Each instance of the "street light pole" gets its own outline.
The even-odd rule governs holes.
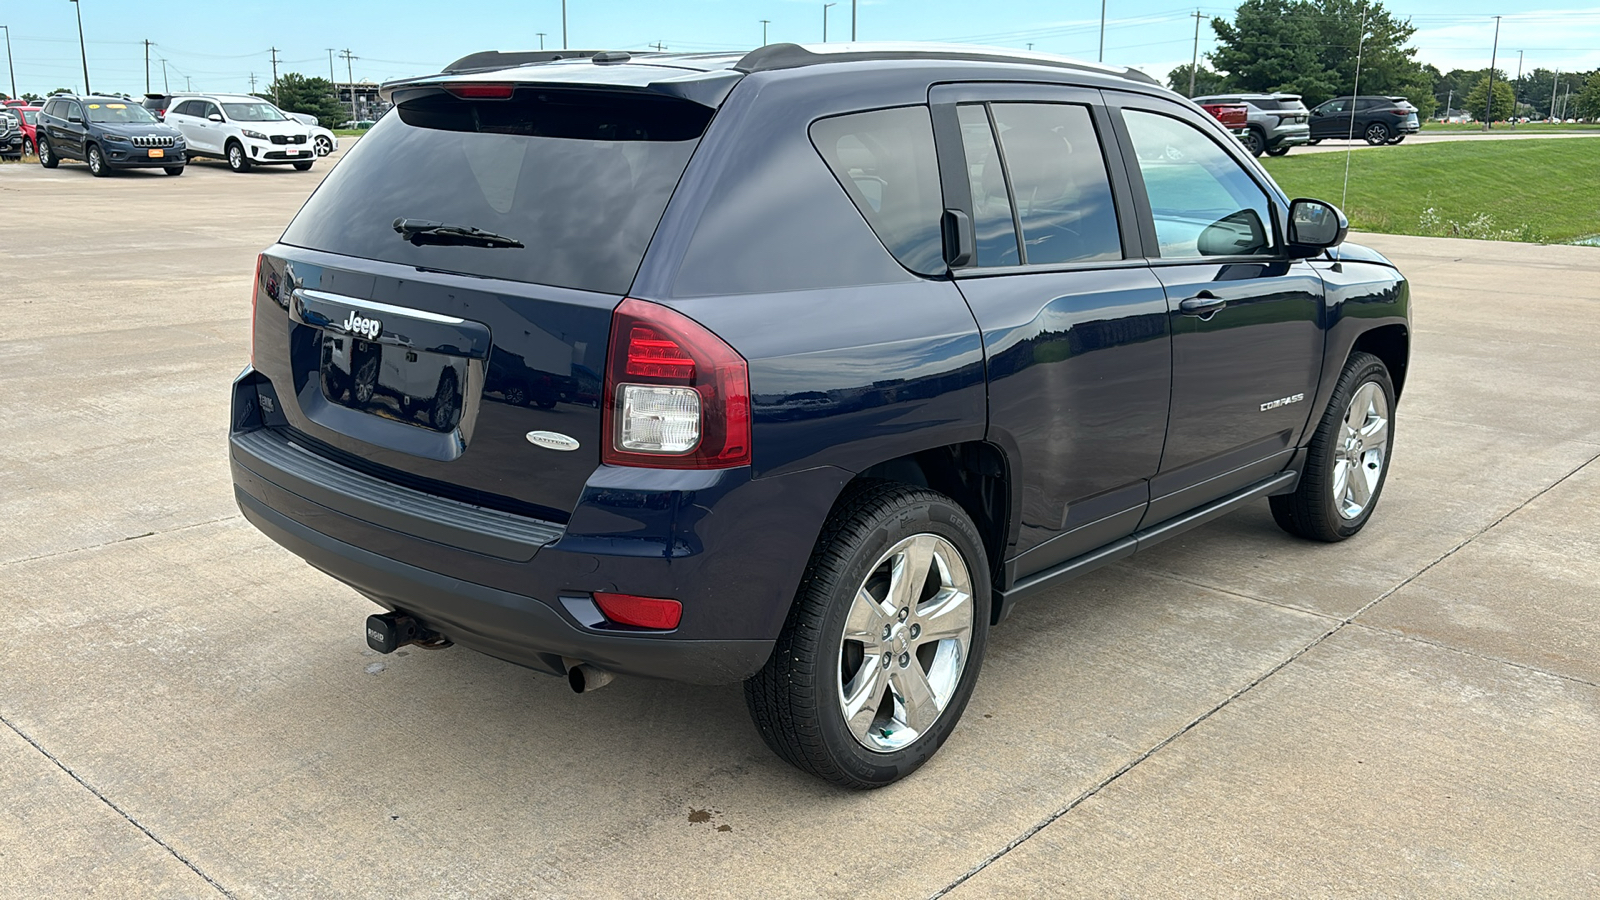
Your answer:
[[[545,41],[546,33],[541,32],[537,34],[539,41],[539,48],[542,52],[545,48],[544,45]]]
[[[70,0],[74,5],[77,15],[78,28],[80,39],[80,49],[83,67],[84,81],[84,90],[86,95],[93,93],[89,83],[89,76],[87,67],[86,50],[86,44],[84,40],[81,17],[81,6],[78,0]]]
[[[759,21],[761,22],[763,29],[762,47],[766,46],[768,43],[768,26],[771,20],[763,19]]]
[[[11,87],[11,96],[16,99],[16,85],[14,73],[14,65],[12,60],[11,49],[9,38],[9,30],[8,26],[0,25],[0,30],[6,31],[6,44],[8,63],[8,69],[10,73]]]
[[[1102,0],[1102,4],[1099,39],[1099,52],[1098,61],[1103,63],[1104,59],[1104,47],[1106,20],[1106,0]]]
[[[823,17],[822,40],[825,44],[828,40],[828,8],[838,4],[835,2],[823,3]]]
[[[1559,70],[1555,70],[1553,78],[1553,84],[1549,114],[1549,118],[1555,119],[1555,106],[1557,93],[1559,92]]]
[[[1486,132],[1490,130],[1492,123],[1492,111],[1494,78],[1497,55],[1498,32],[1501,16],[1495,16],[1495,28],[1494,39],[1488,76],[1488,90],[1486,98],[1486,113],[1484,125],[1482,130]]]
[[[567,5],[566,0],[562,0],[562,29],[563,49],[568,49]]]
[[[854,42],[857,40],[857,0],[851,0],[851,41]]]

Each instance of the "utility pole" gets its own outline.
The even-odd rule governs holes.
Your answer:
[[[81,17],[81,6],[78,0],[70,0],[74,5],[77,15],[78,28],[80,39],[80,49],[82,60],[84,79],[84,91],[86,95],[93,94],[89,84],[89,76],[87,67],[86,48],[86,44],[84,40]]]
[[[167,61],[163,58],[159,58],[162,66],[164,92],[170,93],[170,87],[167,72]]]
[[[823,3],[823,17],[822,40],[825,44],[828,40],[828,8],[838,4],[835,2]]]
[[[192,92],[192,80],[190,76],[184,75],[186,92]]]
[[[1511,126],[1514,131],[1516,127],[1520,101],[1517,95],[1520,90],[1523,64],[1523,59],[1524,51],[1519,49],[1518,54],[1519,59],[1516,80],[1513,84],[1513,102],[1511,122]]]
[[[1102,0],[1102,5],[1100,26],[1099,39],[1099,52],[1098,61],[1103,63],[1104,59],[1104,47],[1106,20],[1106,0]]]
[[[147,39],[143,40],[144,48],[144,59],[146,90],[146,94],[150,93],[150,68],[149,49],[152,42]]]
[[[1447,121],[1450,116],[1451,107],[1453,99],[1453,87],[1449,89],[1447,96],[1447,101],[1445,108],[1444,117]]]
[[[562,29],[563,49],[568,49],[567,5],[566,0],[562,0]]]
[[[336,85],[336,77],[334,67],[334,53],[336,52],[334,48],[326,48],[329,55],[330,73],[330,78],[329,80],[330,86]],[[336,99],[337,92],[335,87],[334,90]]]
[[[256,91],[257,76],[253,72],[249,75],[250,93],[253,95]]]
[[[649,45],[658,52],[664,52],[667,48],[663,43],[658,41],[656,43]]]
[[[541,51],[545,49],[544,40],[546,36],[546,33],[541,32],[537,34],[539,41],[539,48]]]
[[[1032,51],[1034,45],[1032,42],[1028,42],[1026,46],[1028,51]]]
[[[1549,112],[1549,118],[1555,118],[1555,110],[1556,96],[1559,90],[1559,70],[1555,70],[1553,78],[1553,83],[1550,107]]]
[[[1486,98],[1486,113],[1484,125],[1482,130],[1486,132],[1490,130],[1492,122],[1493,87],[1497,54],[1498,32],[1500,24],[1501,16],[1495,16],[1495,27],[1494,40],[1488,77],[1488,90]]]
[[[279,102],[278,90],[277,51],[275,47],[270,48],[273,78],[272,90],[274,105]]]
[[[763,32],[762,45],[764,48],[768,43],[768,26],[772,20],[762,19],[761,21]]]
[[[851,41],[856,43],[857,37],[857,0],[851,0]]]
[[[9,30],[8,26],[0,25],[0,30],[4,30],[6,34],[6,43],[8,63],[8,68],[10,73],[11,85],[11,95],[14,99],[17,96],[14,72],[14,65],[12,61],[11,48],[9,37]]]
[[[347,47],[340,55],[347,61],[347,76],[349,79],[350,99],[352,112],[352,123],[359,121],[360,117],[357,113],[356,88],[353,79],[353,75],[352,60],[355,58]]]
[[[1201,21],[1203,17],[1203,13],[1197,9],[1192,15],[1196,21],[1194,36],[1194,47],[1192,59],[1188,94],[1186,95],[1192,98],[1195,92],[1195,81],[1198,62],[1198,38]]]

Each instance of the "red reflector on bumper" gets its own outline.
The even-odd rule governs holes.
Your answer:
[[[611,593],[596,592],[592,596],[603,613],[612,622],[650,629],[669,630],[676,628],[681,620],[682,604],[675,600]]]

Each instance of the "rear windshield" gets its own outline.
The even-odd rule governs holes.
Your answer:
[[[441,92],[403,102],[363,137],[320,186],[283,235],[283,243],[353,256],[469,274],[617,294],[627,291],[672,193],[713,112],[704,106],[672,98],[613,92],[522,87],[511,100],[459,100]],[[482,230],[519,241],[522,247],[413,244],[394,231],[393,224],[400,217]]]

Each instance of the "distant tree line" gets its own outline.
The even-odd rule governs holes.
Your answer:
[[[1417,29],[1407,20],[1398,19],[1377,0],[1243,0],[1231,21],[1217,16],[1209,21],[1218,45],[1192,73],[1195,96],[1225,92],[1283,92],[1301,95],[1309,107],[1356,90],[1365,95],[1405,96],[1425,118],[1444,113],[1447,104],[1482,121],[1489,113],[1489,69],[1440,71],[1415,59],[1416,50],[1405,46]],[[1537,68],[1513,80],[1498,68],[1494,74],[1493,119],[1502,121],[1515,115],[1541,119],[1552,115],[1552,94],[1556,112],[1568,117],[1600,118],[1600,71],[1560,74],[1558,92],[1556,72]],[[1183,94],[1189,91],[1192,67],[1185,63],[1168,74],[1169,86]],[[1355,80],[1359,56],[1359,88]]]

